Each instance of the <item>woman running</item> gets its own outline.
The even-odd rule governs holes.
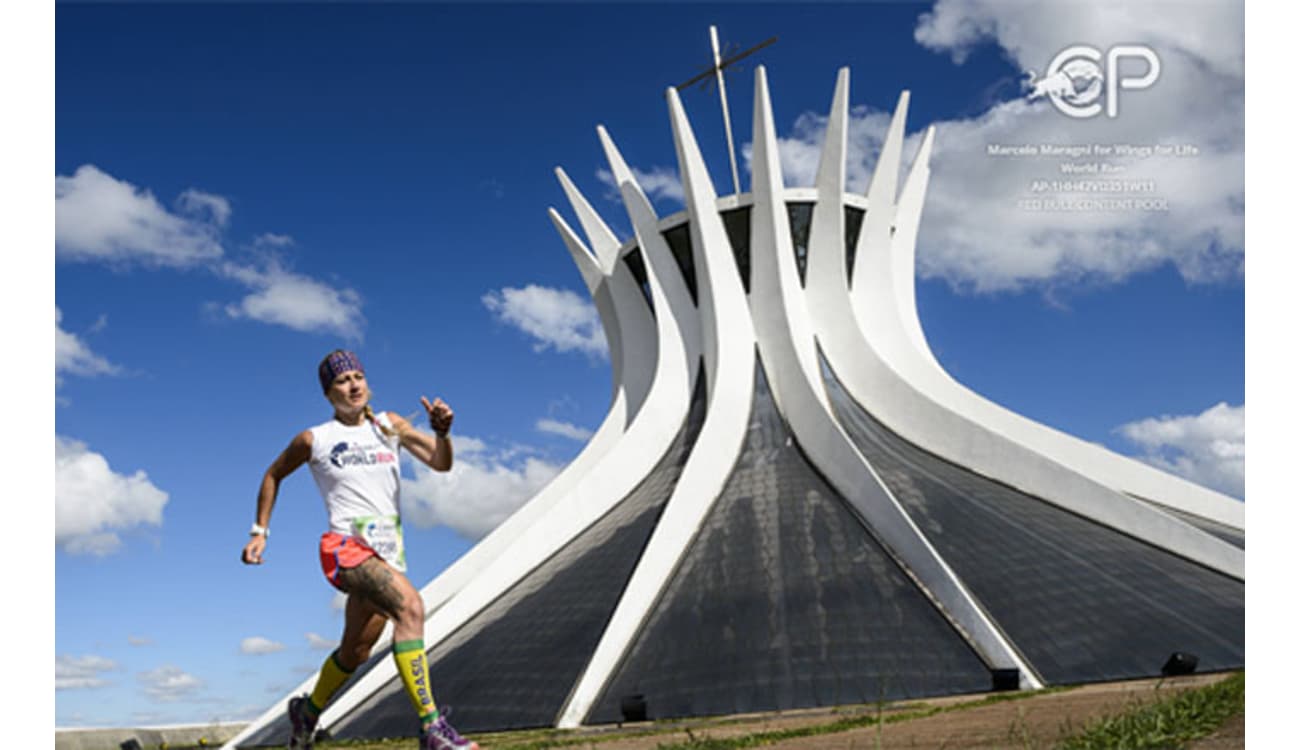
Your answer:
[[[393,621],[393,656],[409,697],[419,717],[421,750],[477,750],[477,744],[462,738],[439,712],[433,699],[423,643],[425,612],[420,594],[407,578],[400,515],[399,448],[403,448],[437,472],[449,471],[454,457],[449,433],[454,413],[441,399],[420,398],[435,435],[422,434],[396,413],[374,413],[369,403],[371,395],[361,363],[354,353],[335,349],[317,367],[320,384],[334,411],[332,420],[299,433],[267,469],[258,494],[256,519],[241,557],[245,564],[261,564],[280,483],[303,464],[308,463],[329,514],[330,530],[320,538],[320,558],[324,574],[333,586],[348,594],[342,644],[326,659],[312,693],[290,699],[288,710],[292,726],[289,749],[311,750],[318,717],[323,708],[359,665],[365,662],[389,619]]]

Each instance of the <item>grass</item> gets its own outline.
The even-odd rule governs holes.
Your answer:
[[[874,742],[866,747],[883,748],[881,730],[885,724],[907,721],[1009,701],[1015,701],[1073,689],[1069,687],[1051,687],[1040,690],[996,693],[974,700],[943,706],[914,703],[902,708],[889,708],[885,702],[843,709],[854,713],[825,723],[725,737],[709,736],[706,731],[753,720],[749,719],[722,719],[688,726],[668,720],[637,728],[626,728],[595,733],[552,729],[529,730],[480,736],[476,739],[493,750],[545,750],[577,746],[592,747],[619,739],[674,734],[657,745],[658,750],[742,750],[790,740],[876,727]],[[1073,733],[1067,725],[1068,738],[1055,745],[1055,750],[1171,750],[1217,730],[1227,719],[1244,711],[1244,673],[1239,673],[1205,687],[1186,689],[1169,697],[1138,704],[1119,714],[1096,721]],[[383,741],[337,741],[324,743],[319,747],[355,750],[393,750],[410,747],[410,739]],[[1022,722],[1014,722],[1008,733],[1009,746],[1027,748],[1039,746],[1026,732]],[[684,732],[688,739],[676,739]]]
[[[1088,726],[1081,732],[1058,745],[1058,750],[1108,750],[1112,748],[1123,748],[1135,750],[1182,748],[1189,742],[1212,733],[1231,717],[1245,711],[1245,678],[1244,671],[1211,685],[1185,691],[1168,699],[1137,707],[1119,715],[1103,719]]]

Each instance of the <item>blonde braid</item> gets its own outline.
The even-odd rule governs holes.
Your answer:
[[[377,427],[385,436],[390,437],[398,436],[399,434],[396,430],[392,429],[377,421],[375,414],[370,404],[370,400],[374,395],[367,385],[367,402],[363,409],[363,413],[364,417]]]

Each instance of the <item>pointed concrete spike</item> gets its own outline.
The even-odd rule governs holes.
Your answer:
[[[548,214],[551,220],[571,254],[580,272],[589,291],[594,294],[605,276],[600,264],[560,215],[554,208],[548,208]]]
[[[867,194],[869,206],[878,205],[878,200],[886,201],[892,204],[895,199],[905,130],[906,116],[911,92],[904,90],[900,95],[877,162]]]
[[[805,289],[836,290],[848,291],[847,259],[844,251],[845,219],[843,201],[847,172],[847,139],[849,84],[850,78],[849,69],[845,66],[838,74],[816,179],[817,202],[809,229],[805,275]],[[825,292],[819,295],[809,294],[806,298],[810,306],[831,304],[825,297]]]
[[[617,252],[620,244],[617,238],[566,174],[562,168],[556,167],[555,172],[579,220],[600,264],[601,269],[607,274],[611,271],[617,259]]]
[[[902,204],[905,196],[917,189],[917,185],[921,184],[922,175],[928,174],[929,166],[935,134],[935,128],[932,124],[927,130],[914,158],[910,171],[899,199],[899,204]]]
[[[760,196],[775,203],[779,201],[783,188],[783,179],[772,111],[770,96],[764,67],[760,66],[756,69],[753,126],[752,188],[756,199]]]
[[[679,169],[689,208],[714,210],[717,195],[696,139],[677,92],[675,88],[669,88],[667,94],[670,110],[675,145],[679,163]]]
[[[815,184],[819,195],[823,200],[838,199],[844,188],[846,169],[848,96],[849,84],[849,68],[843,67],[839,71]]]
[[[635,193],[645,199],[646,204],[651,204],[632,171],[611,137],[603,126],[597,126],[597,132],[617,187],[622,195],[623,185],[628,185]],[[625,205],[631,218],[636,222],[632,215],[633,208],[623,195]],[[650,213],[654,213],[652,208]]]
[[[893,226],[896,209],[896,199],[907,108],[910,96],[909,91],[903,91],[900,96],[876,165],[867,194],[867,213],[857,241],[857,251],[852,276],[852,287],[857,288],[862,275],[869,272],[865,269],[888,263],[884,256],[888,254],[890,231]]]

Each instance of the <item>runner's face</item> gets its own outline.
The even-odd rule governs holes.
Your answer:
[[[369,392],[364,373],[355,369],[341,374],[335,377],[327,394],[329,400],[339,412],[353,413],[361,410],[369,400]]]

